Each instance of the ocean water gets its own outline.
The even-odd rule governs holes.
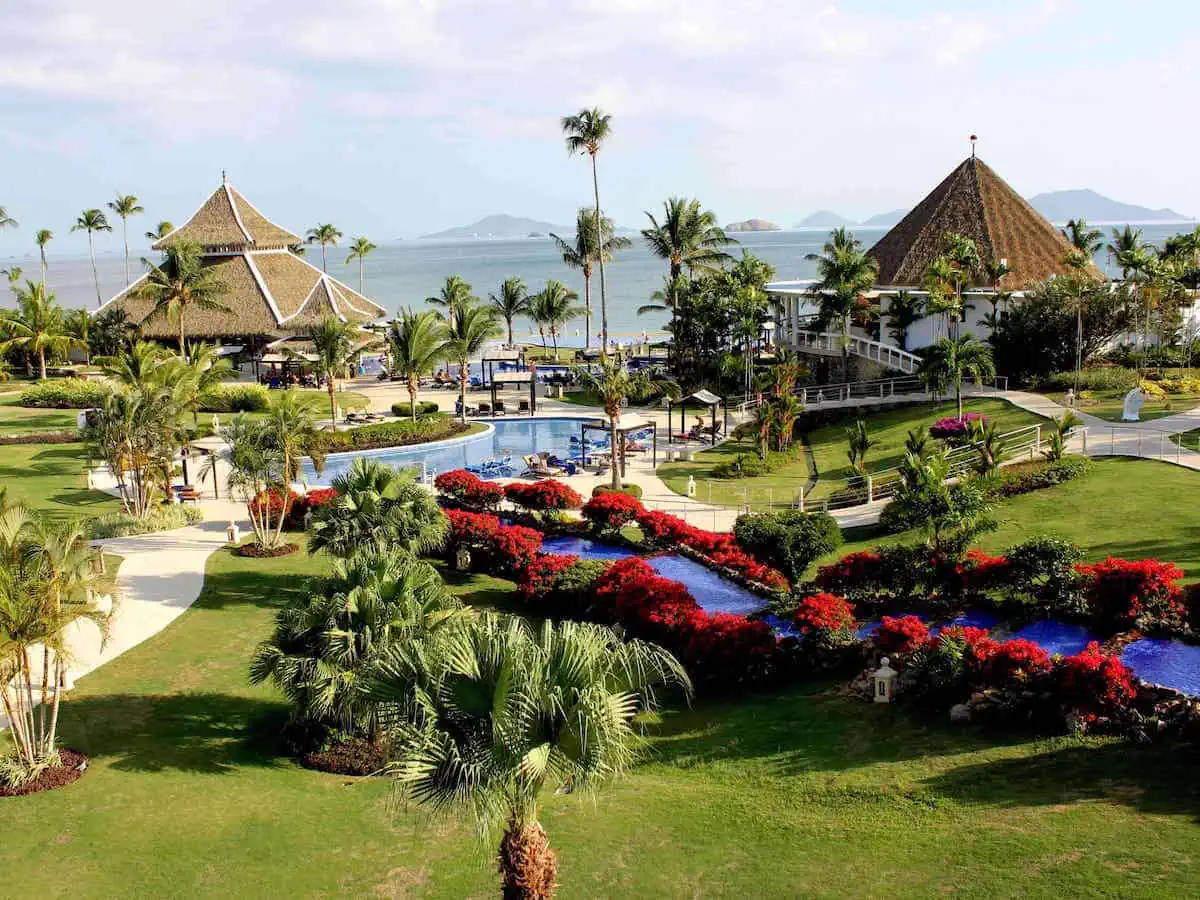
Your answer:
[[[392,312],[404,306],[421,307],[426,297],[436,294],[447,276],[457,274],[467,280],[484,300],[509,276],[521,276],[532,291],[540,289],[548,279],[560,279],[579,292],[582,304],[583,280],[579,273],[566,267],[549,238],[444,241],[414,240],[383,243],[365,260],[364,292]],[[637,315],[636,311],[661,284],[667,267],[646,249],[638,236],[632,236],[634,245],[606,267],[610,334],[619,337],[638,337],[644,329],[654,335],[667,320],[663,314]],[[777,280],[809,278],[815,275],[815,264],[804,260],[806,254],[818,251],[828,236],[826,229],[742,234],[738,238],[742,246],[775,266]],[[48,257],[50,286],[64,306],[94,308],[97,300],[87,256],[57,256],[52,246]],[[97,260],[102,296],[106,299],[125,286],[119,235],[102,235]],[[0,247],[0,267],[23,266],[27,277],[37,278],[39,266],[30,231],[5,231]],[[330,274],[358,288],[358,265],[344,266],[345,247],[328,249]],[[1157,242],[1190,227],[1183,225],[1144,225],[1143,238]],[[884,229],[853,229],[867,247],[878,241]],[[594,316],[591,332],[598,333],[599,278],[592,276]],[[584,327],[582,318],[570,324],[564,337],[576,345]],[[135,277],[143,270],[137,256],[150,254],[146,248],[133,248],[130,273]],[[307,249],[307,259],[320,266],[320,247]],[[527,337],[532,329],[518,324],[517,332]],[[30,243],[30,251],[18,250],[22,239]],[[0,296],[0,304],[11,305],[11,299]],[[1107,265],[1102,253],[1096,262]]]

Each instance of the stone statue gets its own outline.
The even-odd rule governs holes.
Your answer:
[[[1139,388],[1134,388],[1125,395],[1123,406],[1122,421],[1133,422],[1140,421],[1140,411],[1144,403],[1145,395],[1143,391]]]

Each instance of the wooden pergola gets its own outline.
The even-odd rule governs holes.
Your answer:
[[[602,420],[586,422],[581,425],[581,452],[585,466],[587,462],[588,432],[593,431],[600,431],[606,434],[615,434],[619,445],[610,448],[614,466],[620,464],[620,474],[624,477],[627,437],[629,433],[651,429],[652,451],[652,468],[657,466],[657,426],[654,421],[624,413],[612,423]]]
[[[711,442],[714,446],[717,442],[717,408],[721,407],[723,411],[723,428],[728,432],[728,407],[725,397],[716,395],[705,389],[701,389],[678,401],[671,401],[668,397],[667,406],[668,434],[668,444],[674,439],[672,427],[671,411],[677,405],[680,411],[680,436],[686,435],[686,408],[690,401],[709,408],[712,420],[711,431]]]

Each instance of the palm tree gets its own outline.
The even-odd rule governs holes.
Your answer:
[[[175,392],[160,381],[161,373],[141,380],[140,386],[108,394],[86,431],[90,452],[103,461],[116,478],[125,510],[136,518],[143,519],[155,508],[160,489],[168,482],[176,460],[176,451],[184,439],[180,418],[180,409]],[[147,359],[150,353],[142,352]]]
[[[65,316],[65,326],[67,333],[74,341],[75,347],[83,351],[85,365],[91,365],[91,318],[85,309],[79,308],[73,310]]]
[[[615,235],[613,221],[607,217],[601,218],[601,234],[597,235],[595,211],[588,208],[578,209],[574,239],[570,243],[554,234],[549,235],[555,242],[566,266],[582,271],[585,284],[585,349],[590,349],[591,331],[591,304],[590,281],[593,267],[602,255],[606,262],[612,261],[616,250],[629,248],[633,244],[627,237]]]
[[[871,438],[864,420],[858,418],[853,425],[845,429],[848,442],[847,457],[853,469],[860,474],[865,474],[866,459],[869,450],[875,443]]]
[[[889,300],[887,312],[887,329],[890,336],[894,339],[901,350],[907,350],[908,329],[924,316],[924,303],[922,298],[907,291],[900,291]]]
[[[518,276],[512,276],[502,283],[499,294],[491,294],[489,298],[493,306],[506,323],[509,347],[515,347],[513,328],[513,322],[517,315],[528,315],[530,311],[530,301],[524,281]]]
[[[45,284],[47,276],[46,246],[53,238],[53,232],[48,229],[39,229],[35,235],[35,241],[39,249],[40,259],[41,265],[42,283]]]
[[[145,209],[138,204],[138,198],[133,195],[122,195],[118,193],[114,201],[108,202],[107,206],[122,219],[123,227],[124,261],[126,287],[130,285],[129,258],[129,249],[127,231],[127,220],[132,215],[143,213]]]
[[[248,514],[257,543],[264,549],[276,548],[280,543],[287,510],[286,504],[259,501],[274,494],[287,495],[288,480],[283,453],[276,438],[274,426],[269,422],[249,420],[245,414],[240,414],[221,430],[221,437],[230,446],[228,486],[232,495],[241,497],[246,504]]]
[[[322,269],[326,272],[326,245],[336,246],[338,241],[344,235],[333,224],[318,224],[307,232],[306,238],[308,244],[320,243],[322,252]]]
[[[843,227],[833,230],[821,254],[808,254],[805,259],[817,262],[818,280],[809,290],[819,301],[821,318],[827,320],[838,319],[842,336],[842,357],[844,378],[848,379],[849,335],[850,319],[858,297],[874,285],[878,272],[878,261],[866,253],[861,242]]]
[[[27,288],[17,292],[17,311],[8,313],[0,322],[9,337],[0,344],[0,354],[15,349],[38,359],[39,367],[39,377],[44,380],[47,376],[46,357],[48,353],[54,355],[64,355],[78,343],[68,332],[62,308],[58,304],[54,295],[47,292],[44,284],[27,281]]]
[[[204,395],[220,386],[223,381],[236,373],[232,364],[220,354],[218,346],[194,341],[167,363],[168,372],[163,375],[168,382],[177,378],[182,381],[181,408],[193,412],[193,422],[198,424],[198,412]]]
[[[722,231],[713,210],[702,210],[699,200],[672,197],[663,203],[664,211],[661,223],[651,212],[645,212],[651,226],[642,230],[641,235],[652,252],[668,263],[670,279],[675,280],[686,266],[690,277],[696,272],[718,268],[732,257],[722,248],[739,242]]]
[[[167,359],[167,352],[159,344],[140,340],[131,346],[114,355],[97,357],[96,363],[102,367],[107,377],[130,391],[143,391],[162,386],[164,374],[168,367],[164,365]]]
[[[426,298],[426,302],[440,309],[442,318],[451,322],[455,317],[458,310],[475,305],[479,302],[479,298],[473,295],[471,285],[457,275],[452,275],[447,277],[443,286],[440,290],[439,295]]]
[[[618,439],[616,424],[620,416],[622,404],[631,391],[632,384],[630,376],[623,363],[617,358],[603,355],[600,360],[598,370],[584,374],[585,383],[601,397],[605,413],[610,423],[610,445],[613,453],[612,464],[611,487],[617,491],[622,487],[620,467],[617,457]]]
[[[549,280],[543,290],[530,299],[529,315],[541,330],[548,331],[553,340],[555,360],[558,359],[557,338],[562,327],[568,322],[584,313],[584,308],[576,305],[578,294],[557,280]]]
[[[1132,294],[1140,301],[1141,294],[1138,288],[1138,277],[1147,275],[1153,263],[1154,255],[1153,248],[1143,241],[1141,231],[1126,224],[1122,230],[1112,228],[1111,241],[1106,245],[1110,258],[1121,268],[1123,280],[1130,281],[1132,275]],[[1141,336],[1139,327],[1139,341]]]
[[[551,786],[562,792],[589,791],[631,769],[641,742],[632,720],[640,710],[655,708],[660,685],[691,692],[690,683],[681,665],[663,648],[638,640],[622,642],[611,629],[592,624],[546,621],[535,631],[522,620],[484,613],[429,640],[395,644],[383,662],[369,694],[378,702],[381,719],[396,736],[390,768],[404,797],[440,810],[463,807],[471,810],[484,834],[503,829],[498,853],[504,898],[550,898],[556,885],[557,860],[538,818],[538,798]]]
[[[0,229],[7,228],[14,228],[18,227],[18,222],[8,214],[6,209],[4,206],[0,206]]]
[[[98,305],[102,303],[95,258],[93,235],[97,232],[111,232],[112,228],[103,212],[95,207],[83,211],[71,228],[71,232],[82,231],[88,232],[89,250],[95,285]]]
[[[1086,262],[1090,263],[1094,255],[1104,247],[1102,232],[1098,229],[1090,227],[1085,219],[1072,219],[1067,222],[1065,229],[1060,230],[1062,234],[1076,250],[1086,254]]]
[[[290,482],[300,479],[302,457],[309,439],[316,432],[311,409],[297,389],[290,388],[273,398],[263,420],[268,426],[267,440],[271,442],[281,455],[284,478]],[[313,460],[319,472],[323,467],[321,458],[314,454]],[[212,366],[204,372],[212,372]]]
[[[365,257],[371,252],[377,249],[377,246],[364,236],[355,237],[350,247],[350,251],[346,259],[345,264],[349,264],[352,260],[357,259],[359,266],[359,294],[363,293],[364,287],[364,280],[363,265]]]
[[[155,230],[145,232],[144,236],[153,242],[160,240],[175,230],[173,224],[167,220],[162,220],[157,225]]]
[[[444,326],[437,314],[429,310],[414,312],[410,309],[402,310],[400,319],[392,321],[386,336],[391,373],[402,375],[406,378],[413,422],[417,421],[417,396],[420,377],[432,371],[438,360],[444,357]]]
[[[231,313],[231,310],[219,301],[231,290],[227,284],[216,277],[214,269],[203,265],[201,244],[191,241],[177,241],[167,248],[162,266],[158,266],[143,258],[143,263],[149,268],[145,280],[131,291],[131,296],[150,300],[154,305],[142,323],[151,322],[161,318],[178,327],[180,353],[185,352],[185,315],[190,310]]]
[[[964,300],[964,290],[973,283],[983,270],[983,264],[976,245],[972,239],[960,234],[951,232],[945,235],[946,248],[945,257],[949,267],[950,281],[954,289],[955,303],[954,333],[957,337],[958,326],[965,317],[967,307]]]
[[[932,393],[939,394],[948,386],[953,385],[955,392],[958,420],[963,420],[962,382],[968,376],[978,385],[984,377],[995,376],[995,368],[991,349],[969,333],[958,337],[942,339],[925,350],[919,373],[923,382]]]
[[[560,122],[564,137],[569,155],[586,154],[590,157],[593,178],[595,222],[603,221],[598,190],[597,155],[602,145],[611,135],[611,116],[595,107],[591,109],[583,109],[575,115],[563,117]],[[596,258],[599,267],[601,302],[602,353],[607,353],[608,333],[605,270],[603,253]]]
[[[354,358],[362,351],[374,347],[360,345],[359,340],[363,333],[357,326],[328,315],[317,325],[309,327],[306,337],[312,346],[312,353],[315,359],[307,360],[312,366],[318,379],[326,382],[331,416],[331,424],[336,424],[336,381],[352,366]]]
[[[471,303],[452,307],[453,312],[442,334],[444,341],[444,354],[459,366],[459,382],[460,386],[459,409],[461,422],[466,420],[466,389],[469,377],[469,363],[471,358],[481,353],[489,341],[502,333],[496,322],[496,311],[492,308]]]

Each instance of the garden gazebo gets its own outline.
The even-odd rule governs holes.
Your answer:
[[[668,443],[674,440],[671,413],[676,406],[680,409],[680,435],[682,440],[687,433],[686,422],[686,409],[689,404],[704,406],[710,408],[712,424],[709,429],[712,444],[716,445],[718,436],[717,413],[718,406],[722,408],[723,412],[722,429],[727,432],[728,428],[728,405],[726,399],[705,389],[701,389],[686,397],[676,401],[667,400]]]
[[[581,424],[581,445],[580,450],[585,466],[587,461],[588,433],[592,431],[600,431],[606,434],[615,433],[619,446],[610,447],[613,465],[619,464],[622,477],[625,473],[625,460],[628,443],[627,439],[628,435],[644,431],[648,429],[651,433],[652,468],[657,466],[657,426],[655,422],[626,412],[611,423],[602,419]]]

